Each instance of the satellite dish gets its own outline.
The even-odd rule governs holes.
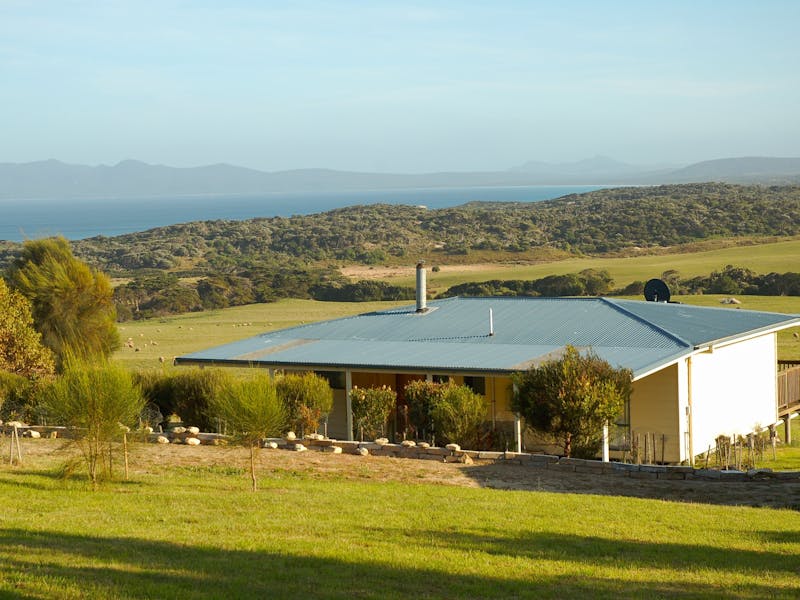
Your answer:
[[[644,296],[647,301],[652,302],[670,302],[670,292],[668,287],[665,282],[659,279],[651,279],[644,285]]]

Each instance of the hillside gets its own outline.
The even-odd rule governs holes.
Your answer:
[[[533,259],[556,256],[641,253],[714,238],[800,235],[800,186],[769,187],[716,184],[680,185],[608,189],[536,203],[473,203],[453,208],[430,210],[421,207],[378,205],[349,207],[315,215],[253,219],[242,221],[211,221],[180,224],[110,238],[101,236],[73,242],[74,251],[89,263],[121,277],[148,268],[200,276],[211,271],[300,262],[305,265],[346,262],[366,264],[407,263],[423,258],[435,263],[512,259]],[[8,242],[0,250],[0,266],[6,264],[19,246]]]
[[[135,279],[116,289],[121,318],[134,318],[269,301],[287,297],[332,300],[401,300],[413,296],[413,290],[374,280],[353,283],[340,272],[342,265],[411,265],[424,258],[431,266],[496,262],[529,263],[595,256],[640,256],[702,247],[710,240],[724,240],[729,243],[800,235],[800,186],[770,187],[717,184],[681,185],[608,189],[536,203],[473,203],[453,208],[430,210],[421,207],[381,205],[355,206],[314,215],[252,219],[244,221],[209,221],[174,225],[111,238],[97,237],[73,242],[74,251],[82,259],[114,276]],[[0,268],[8,264],[20,247],[17,243],[0,244]]]
[[[383,173],[350,172],[325,169],[302,169],[268,172],[222,164],[183,168],[147,164],[141,161],[127,160],[111,166],[72,165],[53,160],[24,163],[0,163],[0,199],[59,198],[101,198],[108,199],[219,194],[265,194],[269,193],[405,189],[439,187],[518,186],[535,185],[648,185],[713,181],[733,183],[800,184],[800,158],[747,157],[705,161],[677,169],[634,166],[599,156],[571,163],[547,163],[531,161],[506,170],[481,172]]]
[[[98,237],[75,242],[76,253],[105,270],[124,274],[143,268],[185,270],[198,274],[217,269],[299,259],[305,263],[354,262],[366,264],[407,263],[422,258],[435,262],[461,262],[467,257],[480,260],[482,255],[494,259],[501,253],[506,258],[536,258],[580,254],[635,253],[716,238],[754,236],[787,236],[800,234],[800,186],[771,188],[717,184],[695,184],[646,188],[624,188],[604,190],[537,203],[475,203],[449,209],[429,210],[419,207],[382,205],[349,207],[315,215],[256,219],[238,222],[216,221],[177,225],[111,238]]]

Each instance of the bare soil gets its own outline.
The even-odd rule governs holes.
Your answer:
[[[543,469],[491,461],[477,461],[470,465],[434,461],[324,453],[316,451],[296,452],[284,450],[262,450],[258,456],[258,467],[263,477],[271,473],[290,472],[310,478],[361,481],[390,481],[408,484],[433,484],[510,490],[621,496],[700,503],[800,509],[800,483],[796,480],[773,480],[740,482],[687,480],[644,480],[614,475],[598,475]],[[246,467],[248,459],[247,451],[241,448],[229,447],[144,444],[133,443],[132,447],[131,470],[133,474],[139,473],[160,474],[170,467]],[[51,466],[76,450],[60,440],[36,440],[24,439],[23,447],[25,465],[33,468]],[[8,438],[0,439],[3,459],[2,470],[8,469]]]

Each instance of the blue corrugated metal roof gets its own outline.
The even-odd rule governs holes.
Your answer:
[[[417,314],[414,306],[375,312],[270,332],[245,340],[180,357],[178,363],[256,364],[281,367],[289,366],[458,372],[512,372],[536,363],[569,344],[578,347],[591,347],[594,352],[612,364],[629,368],[637,375],[657,369],[692,351],[698,346],[772,328],[800,323],[800,319],[780,314],[595,298],[455,298],[429,302],[430,312]],[[493,310],[494,336],[489,335],[489,308]]]

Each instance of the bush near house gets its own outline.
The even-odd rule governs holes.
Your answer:
[[[355,439],[373,439],[384,436],[387,419],[395,407],[397,395],[395,391],[383,385],[379,388],[363,388],[353,387],[350,394],[353,417],[354,435]]]
[[[481,395],[474,392],[469,387],[450,383],[439,383],[424,381],[412,381],[405,388],[405,395],[408,406],[409,431],[418,439],[424,439],[437,443],[455,443],[479,447],[479,430],[485,419],[487,410],[484,399]]]
[[[581,354],[574,346],[567,345],[562,357],[514,375],[515,390],[512,405],[514,410],[522,414],[529,426],[540,431],[551,434],[562,441],[565,457],[595,458],[600,449],[603,426],[618,417],[631,395],[631,372],[626,369],[616,369],[590,351]]]
[[[333,392],[328,381],[324,378],[313,373],[307,373],[302,375],[294,374],[287,374],[277,379],[275,384],[278,397],[286,407],[288,427],[304,436],[307,433],[317,432],[321,418],[331,411],[333,404]]]
[[[230,384],[231,376],[228,372],[218,369],[203,369],[195,368],[170,373],[161,371],[139,371],[134,374],[134,380],[141,388],[144,397],[148,403],[154,404],[165,417],[174,414],[178,415],[185,424],[199,427],[205,431],[215,431],[218,427],[216,419],[209,411],[211,400]]]

